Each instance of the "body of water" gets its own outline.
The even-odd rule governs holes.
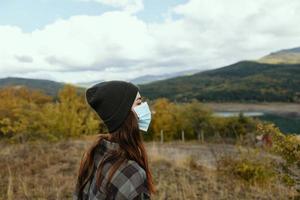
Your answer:
[[[215,117],[216,116],[225,117],[233,117],[237,116],[235,117],[239,116],[240,112],[214,112]],[[265,114],[262,112],[242,112],[244,116],[254,117],[258,116],[262,116]]]
[[[284,133],[293,133],[300,134],[300,117],[292,117],[284,116],[277,114],[268,113],[260,112],[241,112],[245,115],[243,116],[252,117],[256,117],[261,120],[270,122],[274,123],[277,127],[281,128],[279,129]],[[216,116],[223,117],[235,117],[239,116],[240,112],[226,111],[222,111],[224,112],[214,112],[215,117]]]

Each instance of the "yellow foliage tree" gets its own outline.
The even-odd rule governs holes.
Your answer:
[[[94,134],[100,131],[101,122],[89,108],[84,100],[84,94],[78,95],[76,89],[77,88],[70,84],[66,84],[58,93],[58,100],[53,104],[48,104],[43,107],[43,111],[40,115],[43,126],[41,130],[44,134],[49,135],[55,136],[56,138],[71,137],[77,137],[81,135],[88,134]]]
[[[102,122],[88,106],[85,101],[84,94],[79,94],[76,89],[76,87],[70,84],[66,84],[58,93],[58,100],[54,103],[52,97],[46,95],[39,91],[29,89],[25,87],[8,87],[0,90],[0,138],[5,137],[22,142],[30,139],[44,138],[50,140],[56,140],[67,137],[76,137],[85,134],[95,134],[102,130],[104,126]]]
[[[0,89],[0,135],[11,138],[18,138],[23,141],[27,136],[29,134],[28,129],[32,123],[30,119],[30,114],[28,119],[25,113],[30,113],[33,105],[41,105],[47,102],[52,102],[52,97],[46,95],[42,92],[38,90],[33,90],[28,88],[24,86],[7,86]]]
[[[176,132],[176,127],[174,123],[175,121],[175,113],[173,113],[174,109],[174,104],[169,101],[168,99],[164,98],[159,98],[153,103],[152,108],[153,114],[152,116],[153,118],[151,123],[153,132],[154,139],[159,139],[161,134],[161,132],[163,132],[164,138],[164,140],[169,140],[173,138],[173,136]]]

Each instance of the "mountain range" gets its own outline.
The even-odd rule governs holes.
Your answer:
[[[213,70],[202,72],[187,76],[178,77],[146,84],[140,85],[141,93],[142,94],[150,99],[155,99],[161,97],[165,97],[173,101],[185,102],[194,99],[202,101],[211,101],[230,102],[234,101],[243,102],[268,102],[272,101],[281,102],[300,102],[300,64],[269,64],[250,61],[242,61],[237,63]]]
[[[150,83],[155,81],[162,80],[175,77],[182,76],[191,75],[195,73],[202,71],[200,70],[194,69],[192,70],[186,70],[172,73],[168,73],[157,75],[145,75],[137,77],[133,79],[131,79],[125,80],[136,84],[143,84]],[[96,80],[98,81],[86,82],[81,82],[74,84],[81,87],[88,87],[96,83],[104,81],[102,80]]]
[[[286,49],[271,53],[255,61],[242,61],[216,69],[204,71],[195,70],[191,70],[159,75],[148,75],[135,78],[136,79],[127,80],[139,86],[143,95],[150,99],[155,99],[161,97],[166,97],[173,101],[177,101],[184,102],[193,99],[197,99],[203,101],[218,101],[222,102],[227,101],[263,102],[265,101],[300,102],[300,47],[296,48]],[[0,78],[0,87],[11,85],[18,86],[23,85],[35,89],[43,90],[47,95],[56,96],[59,89],[60,89],[67,83],[61,82],[57,82],[49,80],[33,79],[14,77]],[[83,92],[85,88],[97,82],[103,81],[99,80],[94,82],[87,82],[75,84],[78,88],[78,92]]]

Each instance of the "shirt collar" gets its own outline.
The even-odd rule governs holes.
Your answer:
[[[105,139],[101,139],[100,145],[96,149],[96,151],[94,155],[95,164],[96,168],[98,164],[104,154],[109,153],[109,151],[113,150],[117,150],[119,148],[119,144],[114,142],[109,141]]]
[[[105,139],[102,139],[101,141],[101,145],[103,145],[105,151],[110,150],[117,150],[119,148],[119,144],[118,143],[109,141]]]

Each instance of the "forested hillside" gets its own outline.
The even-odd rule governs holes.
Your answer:
[[[64,87],[65,85],[65,83],[48,80],[38,79],[23,78],[15,77],[6,77],[8,78],[4,78],[0,79],[0,88],[6,87],[9,86],[15,86],[16,88],[25,86],[25,87],[41,91],[48,95],[52,96],[55,100],[57,97],[58,91]],[[78,87],[77,88],[79,93],[84,91],[84,88]]]
[[[206,71],[187,76],[183,76],[157,81],[147,84],[138,84],[141,90],[142,95],[150,99],[154,99],[164,97],[173,101],[186,102],[195,99],[202,101],[227,102],[300,102],[300,64],[272,64],[260,63],[252,61],[243,61],[224,67]],[[5,78],[0,80],[0,87],[11,85],[18,86],[26,86],[35,89],[39,89],[56,99],[58,90],[63,87],[65,83],[47,80],[18,78]],[[78,93],[83,93],[86,88],[77,87]]]
[[[277,101],[290,102],[300,102],[300,64],[268,64],[249,61],[243,61],[228,66],[195,74],[190,76],[179,77],[161,81],[154,82],[149,84],[139,85],[142,94],[150,99],[155,99],[161,97],[165,97],[175,101],[189,101],[193,98],[202,101],[215,101],[224,102],[228,101],[249,102],[273,102]]]

